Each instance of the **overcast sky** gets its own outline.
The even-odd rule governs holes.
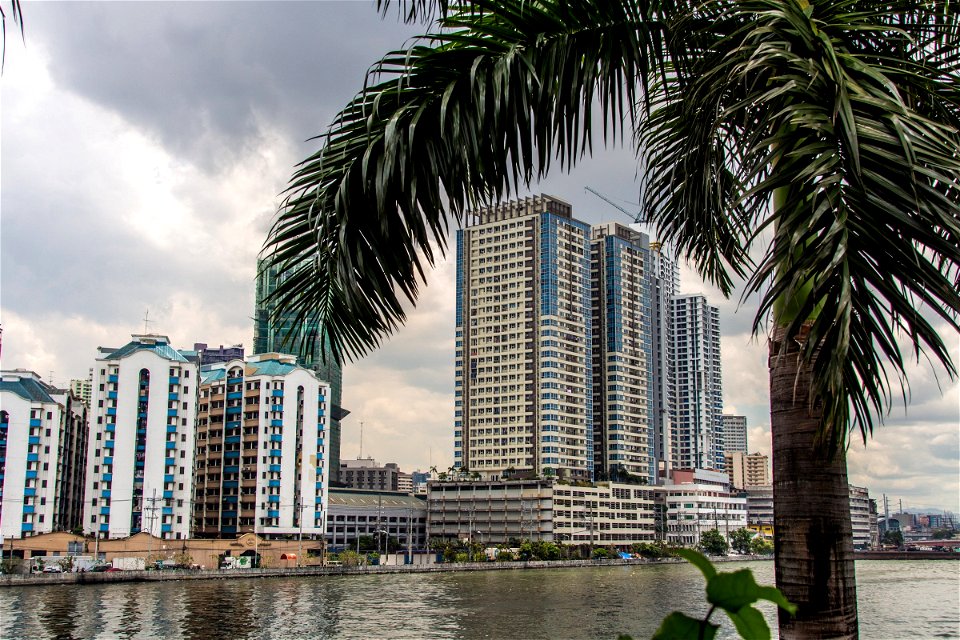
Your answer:
[[[381,21],[371,2],[228,3],[50,2],[24,4],[26,40],[8,36],[2,95],[2,220],[0,227],[0,308],[3,327],[3,369],[30,368],[57,385],[87,374],[99,345],[119,346],[144,329],[144,314],[149,309],[149,331],[169,335],[175,345],[252,343],[255,262],[282,190],[296,163],[317,148],[308,138],[324,131],[336,113],[362,85],[365,70],[388,50],[400,48],[421,28],[402,25],[393,16]],[[452,464],[454,294],[452,259],[438,265],[407,325],[378,352],[344,368],[343,405],[353,413],[344,421],[342,456],[358,457],[363,422],[363,455],[399,463],[404,470]],[[849,454],[851,482],[912,508],[933,507],[959,511],[960,389],[920,365],[911,371],[912,395],[908,412],[899,406],[866,447],[855,443]],[[684,267],[680,290],[704,293],[721,311],[725,412],[748,415],[751,449],[770,453],[765,343],[750,336],[755,301],[725,300]],[[628,221],[625,216],[583,189],[589,185],[633,210],[638,197],[635,160],[628,149],[601,150],[569,175],[558,174],[531,188],[572,202],[575,216],[587,222]],[[958,362],[958,338],[947,336]]]

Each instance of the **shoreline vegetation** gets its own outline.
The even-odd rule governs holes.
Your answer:
[[[639,566],[657,564],[679,564],[685,562],[682,558],[669,557],[654,559],[612,559],[573,560],[452,563],[341,566],[312,566],[296,568],[222,569],[200,570],[181,569],[175,570],[144,570],[109,572],[20,574],[0,575],[0,587],[8,587],[167,581],[174,580],[210,580],[387,574],[408,573],[434,573],[476,571],[510,571],[534,569],[553,569],[614,566]],[[960,560],[960,553],[928,552],[857,552],[855,560]],[[709,557],[713,563],[773,561],[773,556],[735,555]]]

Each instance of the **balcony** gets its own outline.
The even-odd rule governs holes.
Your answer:
[[[29,424],[30,427],[38,427],[42,426],[42,420],[38,418],[31,418]]]

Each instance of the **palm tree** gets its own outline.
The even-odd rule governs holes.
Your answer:
[[[415,301],[425,268],[444,252],[449,222],[461,224],[467,211],[525,188],[559,163],[562,171],[589,154],[594,140],[592,112],[599,107],[605,144],[630,133],[643,167],[645,208],[665,239],[728,296],[739,278],[761,301],[754,332],[769,331],[771,414],[773,437],[777,585],[800,607],[796,618],[780,618],[780,637],[856,637],[857,625],[845,453],[851,432],[867,437],[906,383],[904,348],[943,364],[951,378],[956,372],[937,325],[959,332],[960,282],[960,81],[960,14],[956,0],[771,0],[672,2],[557,0],[478,0],[464,4],[417,0],[400,4],[409,21],[439,15],[433,34],[375,63],[364,90],[342,111],[324,137],[322,148],[299,166],[267,243],[270,259],[288,272],[274,299],[319,326],[338,357],[355,357],[373,349],[404,320],[403,300]]]

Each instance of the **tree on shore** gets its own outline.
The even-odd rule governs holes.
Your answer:
[[[701,536],[698,546],[705,554],[716,556],[727,555],[729,548],[728,542],[718,529],[712,529],[704,532]]]
[[[590,152],[594,139],[592,110],[599,104],[605,143],[622,136],[627,126],[642,160],[645,210],[665,241],[729,296],[739,278],[760,301],[754,332],[769,332],[777,586],[799,607],[796,617],[780,616],[780,637],[856,637],[858,632],[845,451],[852,431],[866,439],[906,380],[904,351],[941,363],[951,378],[956,370],[937,324],[959,332],[960,185],[960,14],[955,0],[766,0],[685,2],[477,0],[466,4],[413,0],[400,5],[412,21],[439,10],[438,29],[406,50],[393,52],[374,65],[364,90],[339,114],[318,152],[300,164],[266,246],[267,263],[287,271],[273,298],[278,306],[316,324],[338,357],[360,355],[378,346],[404,319],[403,300],[415,301],[427,268],[444,252],[449,222],[462,224],[468,211],[526,188],[557,164],[564,170]]]
[[[750,553],[750,544],[755,534],[748,529],[744,528],[740,528],[730,533],[730,545],[732,549],[738,553],[745,554]]]

